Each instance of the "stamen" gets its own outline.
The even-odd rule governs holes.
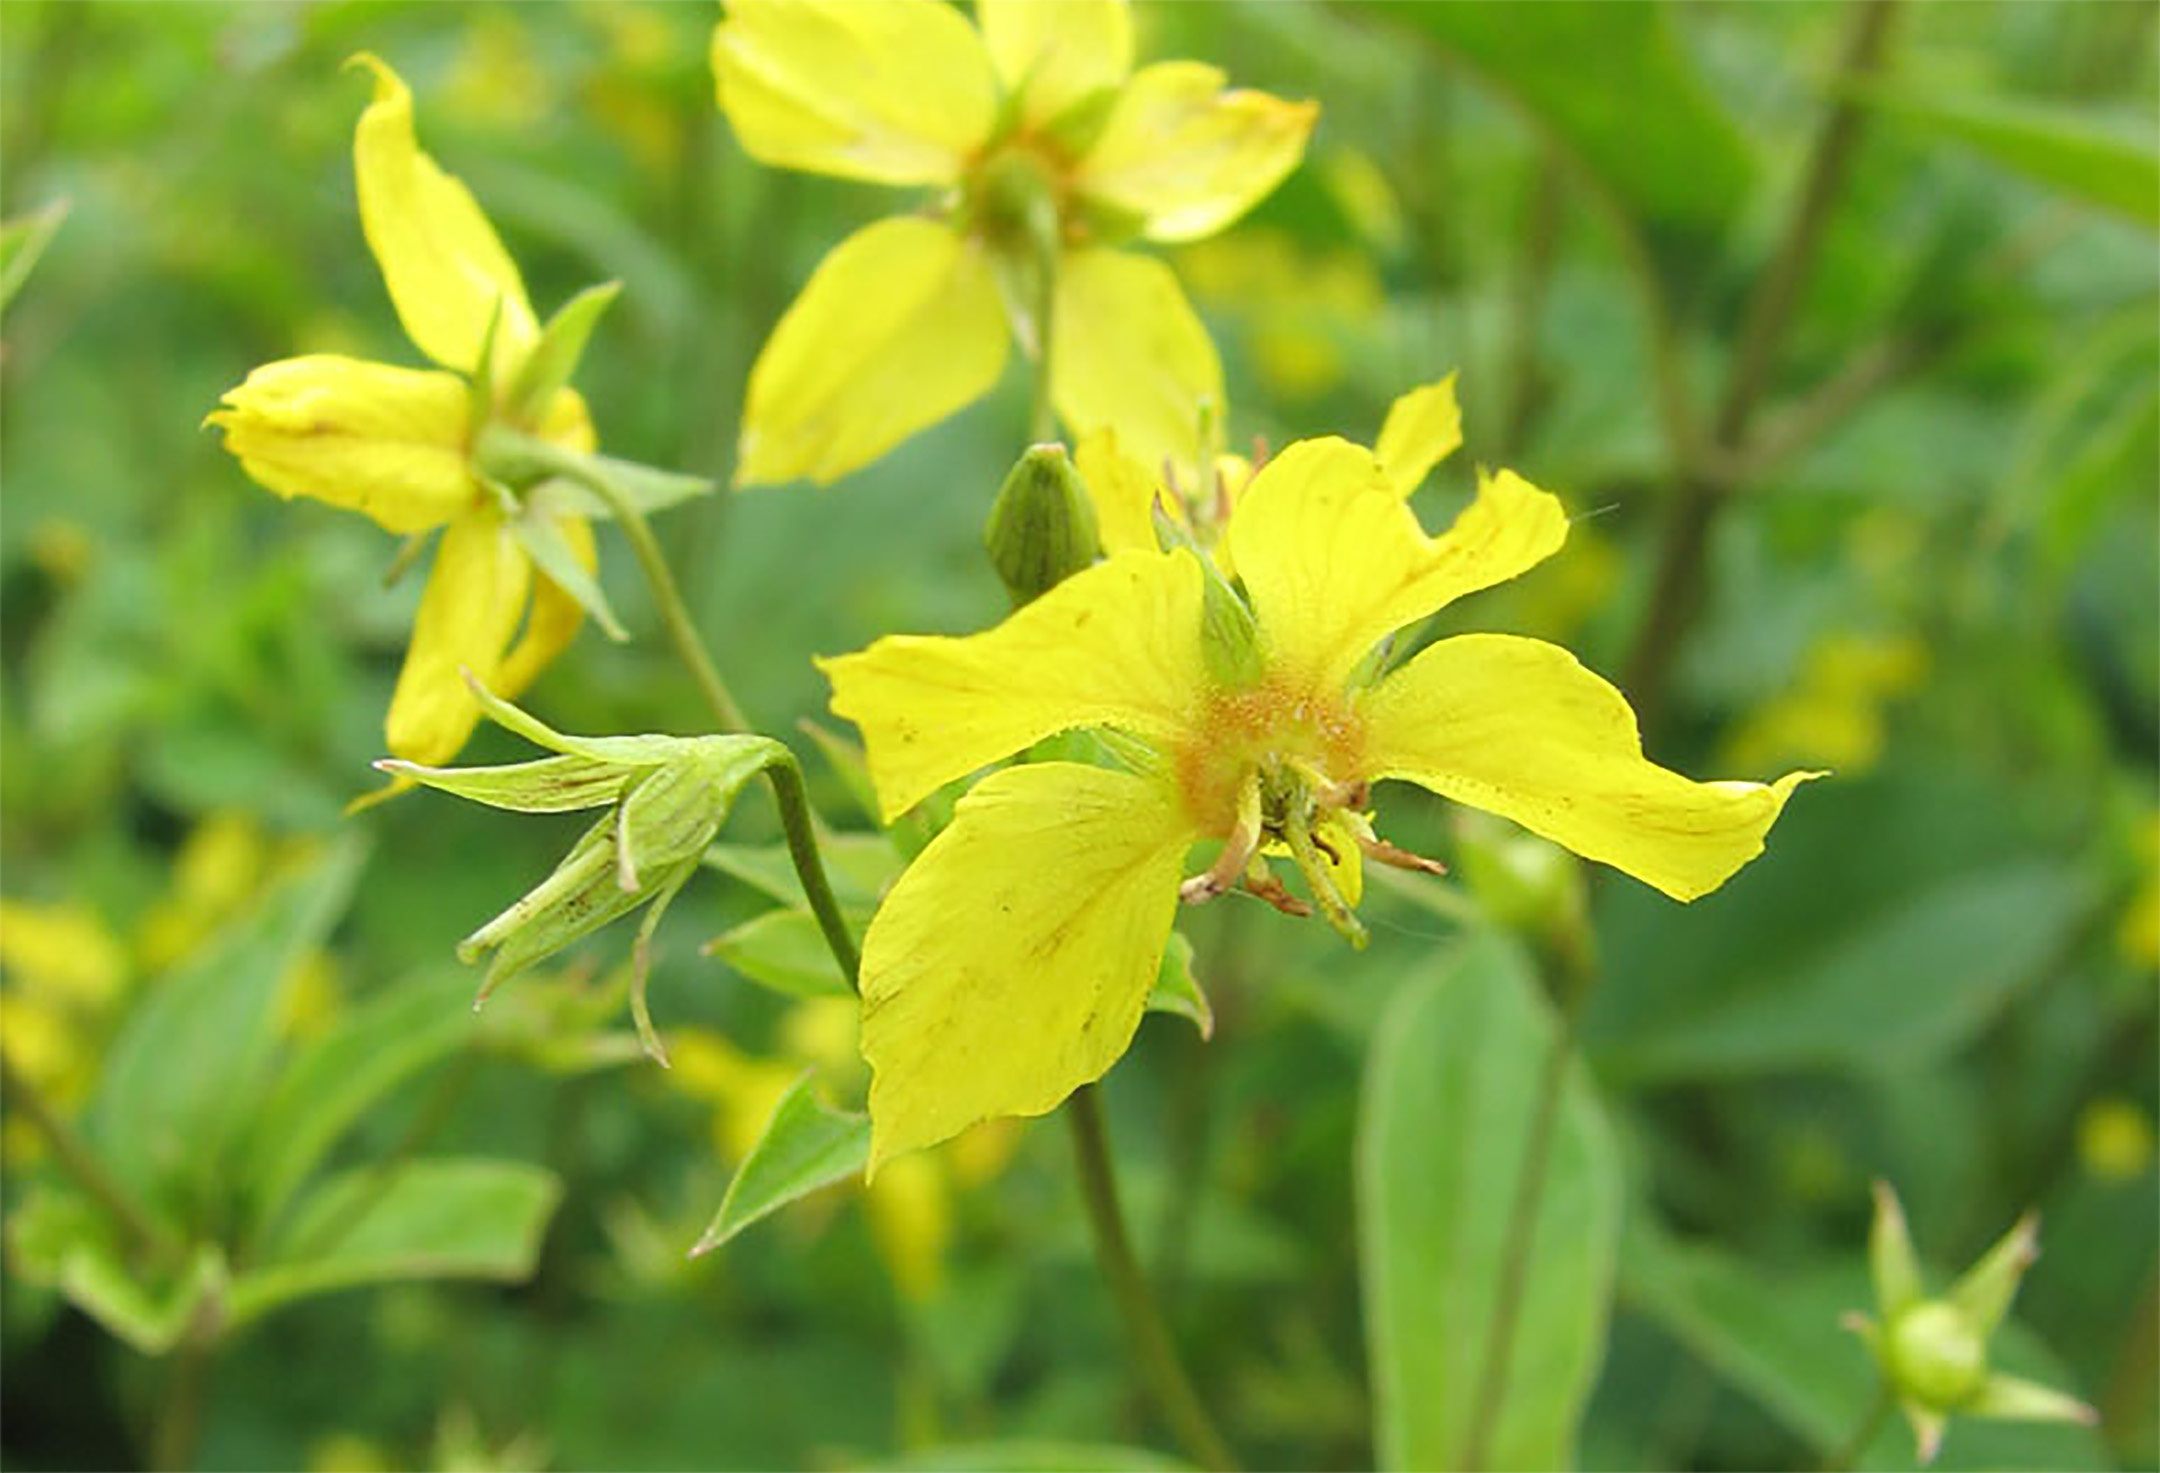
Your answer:
[[[1392,867],[1435,875],[1444,875],[1448,873],[1446,866],[1439,861],[1401,848],[1378,838],[1360,835],[1357,841],[1362,852],[1370,859]]]
[[[1280,880],[1262,866],[1256,865],[1245,874],[1242,884],[1246,891],[1264,900],[1281,913],[1300,918],[1309,917],[1312,913],[1312,907],[1292,894]]]
[[[1226,892],[1237,884],[1255,857],[1262,837],[1259,784],[1255,776],[1248,778],[1240,794],[1238,819],[1219,856],[1206,872],[1181,881],[1178,898],[1185,904],[1201,904]]]
[[[1304,876],[1322,913],[1328,921],[1354,948],[1362,949],[1369,943],[1369,933],[1337,889],[1328,866],[1322,858],[1311,833],[1308,816],[1302,804],[1293,804],[1285,815],[1282,831],[1300,871]]]

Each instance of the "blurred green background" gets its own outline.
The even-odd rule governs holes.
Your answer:
[[[476,191],[545,312],[596,279],[626,283],[579,376],[608,452],[725,479],[749,361],[822,252],[894,197],[749,162],[714,106],[703,4],[9,4],[0,7],[0,217],[69,209],[3,321],[0,1047],[236,1271],[279,1261],[261,1158],[284,1148],[330,1223],[416,1153],[463,1162],[458,1211],[348,1260],[203,1356],[169,1348],[196,1303],[184,1252],[127,1289],[122,1239],[53,1208],[54,1155],[17,1109],[5,1121],[4,1460],[21,1468],[138,1464],[163,1424],[203,1467],[823,1467],[916,1465],[1088,1466],[1170,1443],[1141,1400],[1079,1221],[1066,1141],[1044,1122],[958,1143],[870,1195],[835,1188],[694,1262],[685,1258],[781,1087],[846,1050],[848,1022],[698,955],[700,943],[770,902],[718,874],[694,882],[662,928],[653,1004],[679,1055],[665,1074],[624,1046],[621,926],[471,1016],[453,943],[544,874],[577,828],[417,794],[354,818],[419,588],[381,583],[394,541],[360,519],[255,488],[199,421],[256,364],[310,350],[413,363],[357,226],[349,145],[368,86],[339,63],[372,49],[413,85],[423,145]],[[1816,1466],[1865,1409],[1869,1364],[1835,1317],[1862,1306],[1869,1179],[1896,1182],[1929,1263],[1953,1271],[2033,1206],[2045,1230],[2004,1357],[2099,1406],[2099,1431],[1953,1426],[1945,1467],[2156,1464],[2155,964],[2160,964],[2160,294],[2155,5],[1969,2],[1895,13],[1872,81],[1840,68],[1866,11],[1851,5],[1146,5],[1141,58],[1196,57],[1323,112],[1304,166],[1238,227],[1171,256],[1227,361],[1233,442],[1375,432],[1393,395],[1460,367],[1468,445],[1418,502],[1438,526],[1480,462],[1514,465],[1578,515],[1564,555],[1444,621],[1559,638],[1636,697],[1656,759],[1701,777],[1835,769],[1795,799],[1761,862],[1687,910],[1613,875],[1594,883],[1600,978],[1581,1036],[1626,1183],[1612,1322],[1578,1452],[1589,1468]],[[1368,953],[1246,903],[1188,917],[1217,1032],[1154,1016],[1106,1090],[1130,1214],[1207,1399],[1257,1466],[1368,1467],[1375,1460],[1357,1180],[1364,1062],[1397,993],[1443,958],[1468,906],[1376,894]],[[661,530],[709,643],[755,721],[792,739],[826,694],[809,661],[893,631],[972,631],[1006,609],[978,530],[1028,413],[1018,366],[996,394],[838,486],[721,494],[664,514]],[[589,628],[528,701],[565,730],[695,732],[703,722],[618,537],[602,529],[603,580],[638,640],[614,647]],[[1436,799],[1383,794],[1388,832],[1455,858],[1466,841]],[[348,1088],[317,1134],[290,1123],[295,1060]],[[1788,318],[1749,326],[1806,216]],[[833,821],[864,828],[842,782],[798,739]],[[1843,119],[1827,193],[1802,209],[1832,114]],[[771,843],[770,807],[746,798],[729,838]],[[1731,388],[1759,332],[1759,391]],[[467,760],[523,755],[490,729]],[[1910,1465],[1901,1429],[1867,1457]]]

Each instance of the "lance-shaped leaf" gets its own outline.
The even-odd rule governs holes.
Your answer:
[[[27,215],[19,216],[0,225],[0,311],[10,304],[69,213],[70,201],[61,198]]]
[[[694,1257],[721,1246],[750,1225],[818,1189],[862,1174],[869,1158],[870,1126],[868,1116],[830,1109],[816,1097],[812,1073],[806,1072],[779,1102],[763,1135],[741,1164],[711,1224],[692,1251]]]

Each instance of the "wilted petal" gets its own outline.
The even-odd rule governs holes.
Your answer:
[[[1172,742],[1185,731],[1206,684],[1201,642],[1202,570],[1190,554],[1125,552],[1067,579],[989,631],[969,637],[888,635],[861,652],[818,662],[835,686],[832,709],[861,726],[882,811],[889,821],[941,786],[1057,732],[1081,726],[1109,725],[1158,742]]]
[[[391,532],[411,535],[441,525],[471,506],[476,494],[465,456],[470,404],[465,384],[450,373],[392,367],[327,354],[276,361],[253,370],[207,419],[225,431],[225,444],[255,481],[283,497],[304,496],[361,512]]]
[[[872,923],[863,951],[863,1052],[871,1065],[872,1169],[895,1154],[942,1141],[983,1118],[1046,1113],[1077,1087],[1099,1078],[1128,1047],[1153,986],[1176,908],[1181,863],[1193,836],[1172,793],[1148,779],[1076,764],[1046,763],[1002,770],[983,781],[960,803],[955,819],[902,875]]]
[[[1060,261],[1056,286],[1052,389],[1058,413],[1077,438],[1113,427],[1125,451],[1154,472],[1167,460],[1189,474],[1201,461],[1204,423],[1220,421],[1225,409],[1222,369],[1216,350],[1169,268],[1155,259],[1102,248],[1066,254]]]
[[[1246,584],[1275,669],[1318,690],[1343,681],[1381,638],[1469,593],[1519,575],[1560,548],[1568,526],[1559,501],[1508,471],[1481,478],[1478,498],[1442,536],[1428,537],[1372,453],[1338,438],[1298,441],[1261,468],[1233,512],[1226,537],[1239,575]]]
[[[387,745],[395,756],[424,765],[438,765],[455,755],[477,723],[481,708],[462,674],[467,669],[491,687],[498,679],[497,670],[522,614],[531,580],[531,564],[510,529],[492,508],[483,508],[452,523],[443,533],[415,621],[411,644],[395,689],[386,724]]]
[[[517,269],[465,184],[439,167],[415,142],[411,93],[396,73],[378,58],[364,52],[353,59],[375,74],[375,96],[358,123],[355,140],[356,183],[363,230],[407,334],[421,351],[441,366],[468,373],[475,370],[492,321],[497,317],[494,364],[502,374],[521,362],[538,337],[538,326]]]
[[[1435,643],[1373,690],[1365,702],[1368,778],[1406,778],[1458,802],[1505,817],[1585,857],[1611,865],[1680,900],[1692,900],[1715,889],[1762,850],[1766,834],[1795,786],[1817,773],[1792,773],[1770,785],[1748,782],[1695,782],[1644,759],[1634,715],[1619,691],[1580,665],[1568,651],[1540,641],[1504,635],[1467,635]]]
[[[991,66],[980,39],[957,11],[940,0],[731,0],[711,46],[719,100],[746,151],[766,164],[894,185],[952,182],[991,129],[996,103]]]
[[[1225,90],[1226,76],[1219,68],[1193,61],[1173,61],[1142,68],[1119,96],[1101,135],[1080,165],[1078,188],[1090,197],[1141,218],[1145,235],[1159,241],[1187,241],[1220,231],[1267,195],[1299,161],[1319,109],[1315,103],[1290,103],[1255,90]]]
[[[1001,83],[1009,90],[1025,85],[1020,117],[1030,127],[1048,122],[1090,94],[1122,82],[1130,72],[1133,48],[1131,17],[1125,0],[977,0],[976,9],[984,39]]]
[[[826,256],[769,338],[751,372],[737,475],[738,485],[767,484],[803,477],[824,484],[875,459],[918,430],[937,422],[990,390],[1002,371],[1008,349],[1004,310],[993,275],[979,248],[936,221],[909,217],[881,220],[852,235]]]

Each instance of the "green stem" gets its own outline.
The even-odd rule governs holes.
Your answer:
[[[105,1168],[44,1097],[41,1091],[0,1051],[0,1090],[46,1139],[62,1169],[106,1210],[141,1252],[154,1259],[172,1263],[179,1255],[180,1244]]]
[[[816,818],[808,802],[801,770],[791,756],[788,761],[765,770],[774,791],[790,855],[827,945],[851,986],[860,991],[860,958],[853,937],[830,886],[816,839]]]
[[[152,1433],[151,1467],[161,1473],[179,1473],[193,1466],[215,1349],[215,1342],[191,1329],[175,1349],[163,1398]]]
[[[751,727],[707,652],[677,588],[666,558],[641,511],[609,477],[589,464],[566,462],[565,470],[605,502],[630,543],[650,587],[657,608],[679,658],[692,675],[723,731],[747,731]]]
[[[1471,1422],[1459,1466],[1469,1471],[1484,1468],[1506,1391],[1514,1340],[1518,1328],[1558,1118],[1582,1004],[1595,980],[1580,946],[1563,944],[1547,948],[1559,995],[1560,1018],[1541,1070],[1533,1116],[1503,1240],[1507,1244],[1493,1301]]]
[[[1037,295],[1034,306],[1037,332],[1037,355],[1031,400],[1030,435],[1033,442],[1047,444],[1057,440],[1057,418],[1054,401],[1053,380],[1054,321],[1059,245],[1055,221],[1036,223],[1033,229]]]
[[[1895,1403],[1888,1381],[1878,1381],[1877,1389],[1867,1409],[1852,1431],[1836,1451],[1826,1458],[1822,1466],[1824,1473],[1846,1473],[1853,1468],[1880,1431]]]
[[[1699,608],[1711,528],[1738,485],[1728,473],[1746,444],[1750,421],[1767,388],[1784,333],[1813,267],[1861,134],[1866,111],[1853,92],[1841,91],[1815,141],[1784,236],[1749,300],[1725,388],[1700,455],[1681,454],[1683,474],[1663,536],[1649,610],[1627,662],[1625,683],[1646,731],[1658,724],[1665,686],[1682,639]],[[1863,79],[1878,69],[1898,0],[1870,0],[1855,9],[1835,76],[1839,86]]]
[[[1097,1090],[1091,1084],[1074,1091],[1064,1111],[1072,1129],[1080,1186],[1094,1238],[1098,1263],[1113,1292],[1143,1380],[1180,1444],[1197,1463],[1210,1470],[1236,1469],[1237,1460],[1206,1411],[1178,1355],[1151,1288],[1134,1255],[1125,1228]]]

